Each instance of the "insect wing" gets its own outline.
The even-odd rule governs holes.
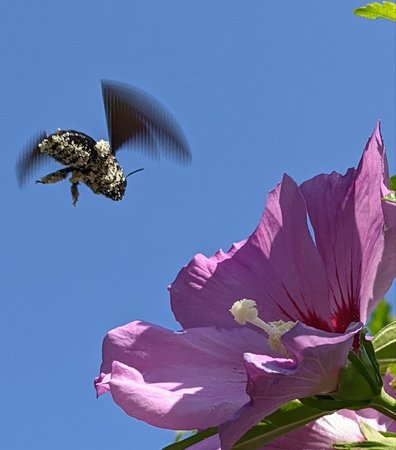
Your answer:
[[[186,139],[182,131],[176,122],[166,110],[155,100],[143,91],[117,82],[102,80],[102,90],[110,143],[113,153],[117,152],[123,145],[132,145],[149,156],[156,158],[162,155],[181,164],[191,162],[191,153]]]
[[[41,152],[39,146],[40,142],[44,140],[48,136],[43,130],[33,137],[32,137],[21,154],[17,161],[16,166],[16,173],[18,184],[22,187],[29,181],[37,170],[48,162],[51,162],[51,157]]]

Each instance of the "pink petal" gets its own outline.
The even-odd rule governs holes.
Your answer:
[[[302,184],[301,190],[306,200],[310,219],[315,233],[316,245],[324,261],[331,293],[330,300],[333,311],[338,321],[333,325],[337,330],[347,326],[354,319],[359,319],[359,311],[357,307],[358,285],[358,278],[360,263],[360,245],[355,233],[354,206],[351,200],[351,192],[355,175],[354,169],[350,169],[344,177],[334,172],[329,175],[320,175]]]
[[[273,412],[286,402],[296,399],[335,391],[338,386],[338,377],[340,369],[346,364],[348,353],[351,349],[354,337],[361,328],[361,324],[353,324],[345,334],[330,333],[314,329],[299,323],[284,335],[282,341],[292,358],[274,358],[264,355],[245,354],[245,361],[248,377],[248,392],[251,398],[251,402],[243,407],[236,419],[225,424],[220,427],[220,434],[223,450],[230,449],[241,436],[262,419]]]
[[[373,290],[376,276],[378,275],[378,284],[382,284],[381,292],[388,288],[394,275],[385,277],[378,272],[378,266],[382,258],[384,249],[384,217],[382,209],[382,196],[381,191],[384,174],[384,155],[379,127],[377,126],[366,147],[357,170],[351,169],[343,176],[334,172],[329,175],[320,175],[302,184],[301,189],[307,204],[308,212],[315,234],[316,243],[325,265],[330,287],[334,330],[342,332],[353,321],[366,321],[368,313],[380,298],[373,298]]]
[[[235,301],[245,298],[254,299],[257,303],[260,317],[264,320],[297,320],[324,329],[330,329],[328,318],[330,314],[326,276],[322,261],[311,238],[307,224],[305,204],[298,187],[292,179],[285,174],[282,182],[268,196],[267,206],[257,229],[247,240],[238,244],[227,254],[221,252],[210,258],[199,254],[181,271],[170,288],[172,309],[177,319],[184,328],[215,325],[226,327],[236,326],[228,311]]]
[[[373,299],[383,299],[396,275],[396,203],[383,200],[382,205],[385,221],[384,250],[380,264],[378,266],[373,291]],[[388,172],[388,166],[382,139],[380,134],[377,138],[378,145],[377,150],[380,158],[383,163],[383,182],[381,190],[382,198],[391,193],[387,186],[389,185]],[[369,305],[368,314],[370,314],[375,306],[375,303]]]
[[[383,259],[389,264],[387,255],[392,254],[394,259],[396,247],[395,230],[393,230],[393,236],[385,234],[385,219],[383,211],[386,206],[382,192],[384,181],[388,179],[387,164],[384,146],[380,130],[380,124],[378,123],[365,148],[357,170],[356,185],[356,218],[357,226],[361,240],[362,250],[361,284],[360,293],[360,316],[362,321],[366,322],[368,316],[387,291],[396,275],[396,264],[391,265],[392,271],[383,270],[379,265]],[[375,290],[377,297],[373,297]],[[382,286],[383,292],[378,286]]]
[[[175,333],[155,325],[139,322],[134,322],[109,332],[104,341],[103,350],[102,377],[97,381],[98,395],[110,390],[115,402],[129,415],[158,427],[173,429],[192,429],[216,426],[232,417],[239,408],[249,400],[245,390],[247,377],[242,356],[247,350],[260,352],[268,350],[266,337],[245,327],[236,328],[231,330],[222,330],[214,328],[198,328],[179,333]]]

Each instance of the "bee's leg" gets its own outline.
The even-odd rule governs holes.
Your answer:
[[[73,206],[76,206],[79,196],[79,192],[78,187],[80,179],[78,172],[73,172],[73,174],[71,178],[70,177],[71,187],[71,191],[73,202]]]
[[[71,187],[71,191],[73,202],[73,206],[76,206],[79,196],[79,192],[78,187],[79,183],[77,182],[73,183],[72,183]]]
[[[47,184],[51,184],[59,182],[63,180],[67,177],[71,170],[70,168],[65,168],[49,174],[48,175],[43,177],[39,180],[36,180],[36,183]]]

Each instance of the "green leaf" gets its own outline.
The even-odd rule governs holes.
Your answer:
[[[392,176],[389,180],[389,189],[395,191],[396,191],[396,174]]]
[[[197,433],[183,440],[176,442],[173,443],[163,448],[163,450],[182,450],[186,449],[194,444],[199,442],[204,439],[217,433],[217,428],[211,428]]]
[[[358,424],[363,435],[367,440],[362,442],[346,443],[337,443],[333,445],[333,449],[346,450],[356,448],[361,449],[366,448],[374,450],[377,449],[389,448],[396,449],[396,434],[387,432],[380,432],[376,430],[363,421]]]
[[[396,320],[383,328],[373,337],[372,342],[375,352],[376,358],[381,368],[386,367],[391,365],[396,364]]]
[[[303,404],[307,406],[331,413],[337,410],[342,409],[360,409],[368,407],[371,403],[370,399],[361,401],[355,399],[349,400],[336,399],[332,396],[320,395],[299,399]]]
[[[360,429],[366,440],[379,442],[382,443],[388,443],[387,439],[390,439],[380,434],[382,433],[376,430],[365,422],[361,421],[359,424]]]
[[[252,450],[260,448],[264,445],[285,434],[309,423],[317,419],[330,413],[316,409],[302,403],[298,400],[294,400],[284,405],[275,412],[264,419],[251,429],[234,445],[233,450]]]
[[[364,442],[346,443],[341,443],[333,444],[332,448],[335,449],[340,450],[361,449],[380,450],[384,449],[389,448],[394,450],[395,448],[393,444],[392,443],[388,444],[372,441],[362,441]]]
[[[388,19],[392,21],[396,21],[396,4],[392,2],[387,2],[385,1],[381,4],[377,2],[370,3],[363,7],[358,8],[353,11],[355,15],[369,19],[376,19],[381,18]]]
[[[386,444],[389,447],[396,448],[396,437],[395,433],[383,433],[375,429],[365,422],[361,421],[359,424],[360,430],[365,438],[369,441],[374,441],[382,444]]]
[[[392,432],[381,431],[380,434],[385,437],[387,437],[396,438],[396,433]]]
[[[392,192],[388,194],[383,197],[382,200],[388,201],[394,203],[396,203],[396,192]]]
[[[180,441],[184,438],[190,435],[194,435],[196,432],[196,430],[186,431],[182,430],[180,431],[176,431],[175,434],[175,438],[174,442],[176,443]]]
[[[384,327],[396,319],[391,315],[391,307],[387,301],[384,298],[377,306],[372,314],[368,324],[369,329],[371,334],[374,335],[380,331]]]
[[[393,381],[390,384],[393,388],[396,393],[396,363],[386,366],[389,372],[392,376],[393,377]]]

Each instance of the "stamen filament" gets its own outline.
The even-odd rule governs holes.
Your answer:
[[[285,322],[281,320],[267,323],[258,317],[258,311],[256,302],[254,300],[246,299],[242,299],[234,303],[230,311],[236,322],[242,325],[246,325],[246,323],[251,323],[264,331],[268,336],[268,340],[270,347],[274,350],[287,356],[287,352],[281,341],[282,335],[293,327],[296,323],[291,321]]]

